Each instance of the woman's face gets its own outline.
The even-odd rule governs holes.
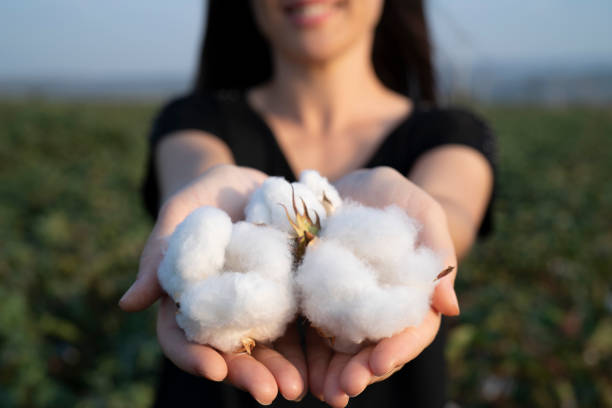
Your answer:
[[[323,62],[332,59],[360,41],[370,41],[382,11],[383,0],[250,0],[259,29],[269,41],[275,53],[304,62]]]

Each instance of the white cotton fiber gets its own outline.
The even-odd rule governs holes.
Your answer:
[[[245,210],[246,221],[232,224],[229,216],[219,209],[208,207],[198,209],[179,224],[169,240],[169,247],[158,270],[159,283],[177,303],[177,322],[189,340],[210,345],[222,351],[231,352],[243,348],[246,341],[270,342],[282,335],[288,323],[294,319],[299,303],[303,314],[331,340],[332,347],[341,352],[355,352],[365,343],[378,341],[420,323],[429,309],[436,278],[442,269],[441,259],[430,249],[417,245],[420,225],[396,205],[380,209],[342,201],[335,188],[315,171],[304,171],[299,182],[291,183],[280,177],[270,177],[253,193]],[[312,221],[320,218],[321,228],[314,228],[296,215],[293,208],[292,193],[299,213],[304,216],[303,200]],[[287,217],[287,212],[300,232],[295,233]]]
[[[291,278],[291,270],[293,259],[289,247],[287,234],[281,231],[266,226],[253,224],[246,222],[239,222],[233,225],[231,240],[226,250],[226,258],[223,271],[244,272],[255,271],[270,279],[275,279],[283,282]]]
[[[177,321],[189,340],[210,345],[226,352],[239,350],[243,345],[243,341],[250,339],[260,342],[272,341],[283,334],[286,326],[294,317],[297,307],[291,275],[293,259],[287,234],[274,228],[242,222],[232,225],[227,215],[220,210],[207,208],[192,213],[176,230],[170,240],[171,245],[159,269],[160,281],[165,290],[180,288],[173,297],[178,304]],[[223,214],[228,223],[219,221],[223,218],[219,213]],[[216,226],[219,235],[213,233]]]
[[[232,230],[232,223],[230,217],[223,211],[213,207],[201,207],[193,212],[178,225],[169,240],[167,250],[158,270],[158,278],[163,289],[176,301],[186,286],[196,282],[216,273],[221,267],[225,260],[225,248],[229,243]]]
[[[374,342],[399,332],[404,328],[419,325],[430,306],[430,299],[435,287],[435,279],[442,268],[441,261],[432,250],[415,246],[419,226],[397,207],[393,206],[382,209],[369,208],[356,204],[345,204],[341,209],[329,218],[318,239],[308,246],[302,262],[297,271],[296,283],[301,299],[301,311],[313,324],[334,341],[330,343],[335,350],[353,353],[365,342]]]
[[[299,182],[309,188],[314,193],[317,200],[323,204],[326,209],[328,215],[338,209],[342,204],[342,200],[337,190],[329,183],[328,179],[322,176],[316,170],[304,170],[300,175]]]
[[[177,315],[177,323],[183,328],[188,339],[199,343],[208,344],[222,351],[231,352],[241,348],[243,339],[249,338],[262,342],[274,340],[283,334],[286,326],[293,318],[296,310],[294,296],[288,284],[268,279],[258,272],[243,273],[235,272],[227,272],[199,284],[185,291],[181,301],[180,311]]]
[[[287,218],[287,212],[294,220],[296,215],[292,204],[292,185],[298,211],[303,215],[303,208],[302,199],[308,210],[308,214],[314,222],[318,214],[322,223],[326,215],[325,209],[321,203],[317,200],[313,192],[304,185],[300,183],[290,183],[281,177],[269,177],[252,195],[245,210],[246,221],[257,224],[263,224],[270,225],[287,232],[292,232],[292,227]],[[285,214],[285,208],[288,210]]]
[[[416,286],[424,282],[427,286],[431,280],[435,279],[439,273],[443,271],[444,267],[439,256],[438,256],[429,248],[423,246],[419,246],[412,252],[406,252],[400,261],[401,268],[397,268],[393,270],[394,276],[390,277],[390,280]],[[434,276],[432,276],[432,271],[435,271]]]
[[[246,221],[253,223],[270,225],[287,232],[292,232],[293,230],[287,218],[287,212],[294,221],[296,216],[292,202],[292,188],[295,195],[295,203],[299,213],[304,215],[303,202],[307,208],[308,214],[314,223],[319,216],[321,225],[325,225],[327,215],[341,206],[342,201],[336,189],[323,177],[313,170],[308,170],[301,173],[300,182],[290,183],[281,177],[270,177],[253,193],[245,210]]]
[[[393,284],[393,272],[401,267],[396,265],[401,262],[407,253],[413,253],[419,228],[417,223],[411,219],[398,206],[390,206],[384,209],[368,207],[354,203],[348,203],[328,219],[326,226],[320,233],[321,239],[336,240],[353,252],[359,255],[360,259],[379,271],[379,279],[386,283]]]

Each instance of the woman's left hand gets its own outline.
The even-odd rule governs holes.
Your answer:
[[[310,390],[317,397],[334,407],[345,407],[350,397],[358,396],[369,385],[386,379],[420,354],[434,339],[440,326],[441,314],[452,316],[459,314],[458,301],[453,287],[456,274],[457,259],[449,231],[444,210],[432,197],[395,170],[384,167],[369,170],[361,170],[351,173],[337,182],[336,186],[343,197],[351,199],[372,207],[383,207],[394,204],[402,208],[409,216],[418,220],[423,226],[419,239],[419,243],[427,246],[444,256],[444,265],[455,266],[454,271],[442,279],[436,287],[432,301],[432,306],[421,324],[416,327],[409,327],[395,335],[363,349],[354,356],[333,351],[321,337],[313,330],[308,333],[306,340]]]

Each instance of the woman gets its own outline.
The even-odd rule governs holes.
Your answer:
[[[303,169],[313,168],[336,183],[342,195],[376,207],[396,203],[410,215],[423,221],[423,242],[446,255],[446,262],[452,265],[469,250],[487,212],[493,182],[491,136],[481,121],[466,112],[426,108],[435,102],[429,44],[421,1],[381,0],[260,0],[249,2],[210,1],[208,30],[195,92],[168,105],[158,117],[152,136],[152,160],[145,193],[152,213],[164,202],[144,251],[137,280],[119,302],[124,310],[142,310],[161,297],[157,330],[160,344],[167,358],[157,399],[158,406],[246,406],[255,404],[245,391],[262,404],[286,405],[286,400],[302,400],[307,406],[319,406],[321,400],[332,406],[345,406],[352,396],[351,406],[441,406],[444,402],[443,330],[439,330],[441,316],[460,313],[453,288],[454,272],[438,284],[430,311],[423,323],[364,349],[354,356],[333,352],[310,330],[296,324],[272,347],[256,346],[253,355],[220,353],[209,347],[188,342],[174,320],[175,308],[157,284],[156,269],[162,256],[162,241],[187,214],[202,205],[214,205],[226,210],[234,220],[240,219],[248,196],[268,175],[281,175],[292,181]],[[224,381],[223,385],[201,379]]]

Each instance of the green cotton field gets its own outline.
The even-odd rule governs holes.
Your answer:
[[[152,104],[29,101],[25,102],[0,102],[0,407],[147,407],[153,400],[160,355],[154,332],[154,310],[135,314],[121,313],[116,302],[135,274],[139,253],[152,225],[141,205],[139,190],[145,164],[147,132],[158,105]],[[467,260],[460,265],[457,285],[462,312],[459,318],[450,319],[447,350],[450,398],[462,407],[612,407],[612,182],[612,108],[553,108],[517,107],[481,107],[477,110],[489,121],[499,140],[499,159],[493,235],[476,246]]]

